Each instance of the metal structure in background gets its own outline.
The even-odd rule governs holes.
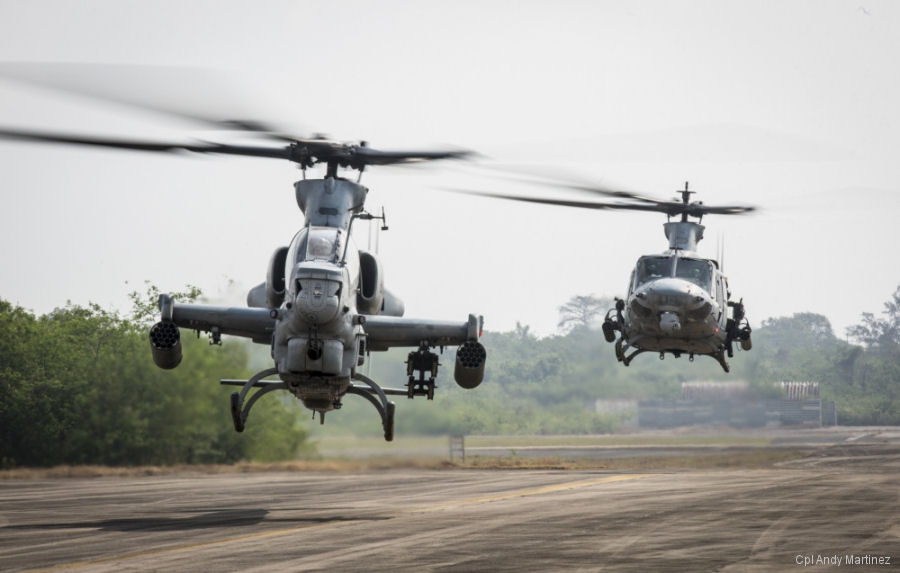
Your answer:
[[[465,463],[465,436],[461,435],[451,435],[449,438],[449,460],[452,462],[457,459],[462,463]]]
[[[772,387],[781,392],[781,397],[755,398],[750,395],[750,388],[745,382],[686,382],[682,384],[682,398],[678,400],[643,400],[638,403],[637,413],[639,428],[663,428],[705,426],[728,426],[742,428],[785,427],[798,427],[807,428],[837,425],[835,401],[820,400],[818,382],[781,382]]]

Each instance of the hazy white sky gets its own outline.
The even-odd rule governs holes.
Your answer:
[[[896,252],[900,206],[900,83],[896,63],[900,50],[900,5],[895,2],[484,1],[424,2],[30,1],[0,0],[0,62],[93,62],[216,69],[241,89],[222,93],[178,80],[161,89],[128,80],[124,88],[215,112],[231,107],[344,139],[366,139],[374,146],[448,144],[471,148],[501,163],[549,167],[667,198],[688,179],[706,203],[751,203],[763,210],[753,217],[709,217],[701,251],[714,256],[717,235],[725,235],[726,267],[735,296],[744,298],[753,327],[765,318],[809,310],[829,316],[838,335],[864,311],[878,312],[900,281]],[[168,290],[196,283],[212,296],[244,297],[226,292],[229,279],[247,288],[262,280],[271,251],[288,242],[302,221],[290,185],[300,174],[290,165],[264,159],[168,156],[0,142],[0,296],[42,313],[69,300],[126,308],[126,293],[146,279]],[[408,316],[463,320],[469,312],[485,314],[487,329],[509,330],[519,321],[546,335],[556,331],[557,307],[575,294],[621,295],[636,257],[665,249],[661,215],[638,213],[583,212],[452,195],[436,189],[449,184],[500,190],[506,183],[443,166],[425,169],[375,168],[365,174],[371,211],[385,205],[391,230],[379,239],[389,287],[406,301]],[[195,126],[123,107],[0,80],[0,125],[136,135],[197,135]]]

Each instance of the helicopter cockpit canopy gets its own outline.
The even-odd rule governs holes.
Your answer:
[[[671,256],[649,256],[641,257],[637,264],[635,278],[635,287],[660,278],[678,278],[690,281],[708,292],[711,292],[712,282],[712,266],[708,260],[687,258],[673,255]]]
[[[340,234],[340,230],[332,227],[310,227],[306,241],[304,258],[297,261],[320,261],[337,262],[339,255],[340,257],[342,243]]]
[[[291,277],[298,263],[313,262],[340,264],[340,258],[344,252],[346,239],[341,230],[333,227],[322,227],[310,226],[300,230],[293,239],[285,259],[285,277]],[[350,249],[349,256],[357,256],[354,249]]]

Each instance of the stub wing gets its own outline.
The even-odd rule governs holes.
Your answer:
[[[172,323],[178,327],[207,332],[217,335],[223,334],[249,338],[255,342],[269,344],[275,329],[275,319],[271,317],[270,310],[262,308],[227,307],[193,304],[178,304],[165,294],[160,297],[160,308],[163,321]]]
[[[366,315],[364,329],[366,333],[368,351],[385,351],[392,347],[420,347],[424,345],[430,347],[460,345],[468,341],[477,341],[481,333],[483,320],[482,316],[470,315],[467,322],[438,321],[388,316],[370,316]]]

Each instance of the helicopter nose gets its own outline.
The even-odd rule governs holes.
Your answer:
[[[339,282],[317,279],[298,279],[298,293],[295,301],[297,310],[307,320],[320,324],[331,321],[338,313],[339,302],[338,293],[341,286]]]
[[[675,335],[683,328],[684,324],[693,322],[707,315],[711,308],[710,296],[701,288],[689,281],[673,278],[662,278],[646,285],[636,293],[632,308],[636,314],[646,320],[653,316],[657,317],[659,321],[658,325],[660,330],[669,335]]]
[[[295,312],[305,320],[313,323],[322,324],[329,322],[337,316],[340,303],[340,294],[342,290],[342,274],[334,269],[313,263],[301,263],[294,272]]]
[[[679,306],[700,295],[700,289],[691,283],[680,279],[670,278],[663,278],[652,282],[639,292],[637,296],[641,301],[649,303],[656,307],[666,306],[668,305]]]

